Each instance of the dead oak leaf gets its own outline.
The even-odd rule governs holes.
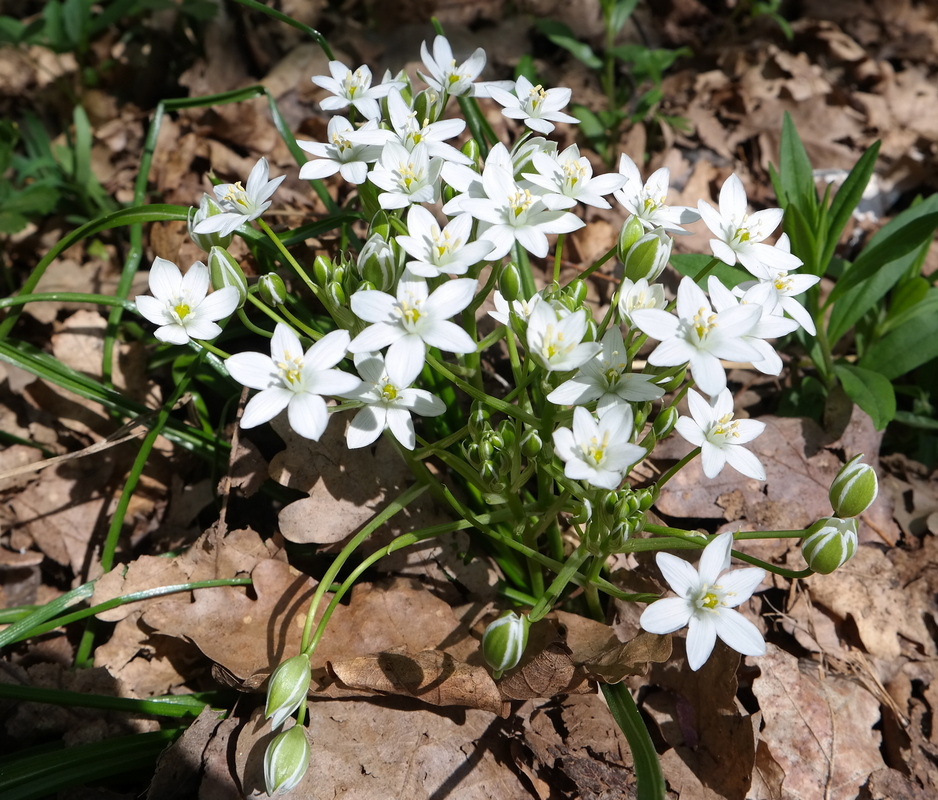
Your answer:
[[[879,747],[879,735],[872,730],[880,717],[880,707],[876,699],[857,683],[833,675],[820,679],[815,671],[803,671],[795,657],[769,643],[766,655],[758,660],[762,675],[755,679],[752,688],[762,710],[764,726],[759,735],[784,773],[781,796],[786,800],[815,800],[820,797],[836,800],[853,800],[872,772],[885,767]]]

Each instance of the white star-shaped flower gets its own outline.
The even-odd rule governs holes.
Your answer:
[[[634,418],[630,405],[613,405],[597,418],[581,406],[574,408],[573,428],[560,428],[554,431],[553,438],[556,454],[565,462],[564,475],[573,480],[586,480],[590,485],[610,490],[617,489],[631,465],[642,459],[646,454],[646,449],[629,442],[634,434]]]
[[[385,144],[380,159],[367,178],[384,191],[377,196],[382,209],[404,208],[412,204],[436,202],[439,194],[439,176],[443,161],[438,158],[430,158],[428,147],[423,143],[416,145],[412,152],[396,141],[390,141]]]
[[[321,179],[339,172],[347,182],[358,185],[367,179],[368,165],[380,159],[384,144],[394,136],[390,131],[379,130],[376,121],[370,120],[356,130],[345,117],[335,116],[329,122],[327,130],[328,142],[324,143],[298,140],[297,144],[304,150],[318,158],[301,166],[299,176],[302,180]]]
[[[660,283],[650,285],[646,277],[634,282],[627,278],[622,278],[618,293],[617,308],[622,319],[631,325],[631,313],[636,310],[645,309],[664,309],[668,306],[663,287]]]
[[[684,277],[679,286],[677,296],[677,317],[663,310],[653,309],[636,310],[631,312],[632,323],[651,337],[661,342],[648,358],[648,363],[657,366],[689,365],[697,385],[709,396],[716,395],[726,387],[726,375],[719,359],[749,362],[761,359],[760,353],[743,339],[759,321],[762,311],[756,306],[742,305],[715,313],[706,295],[689,277]]]
[[[135,297],[136,307],[142,316],[159,326],[154,333],[158,340],[173,344],[186,344],[192,339],[210,340],[218,336],[222,330],[216,321],[227,317],[234,313],[240,302],[240,293],[236,287],[230,286],[219,289],[209,295],[210,276],[208,268],[200,261],[194,263],[184,276],[175,264],[157,256],[152,264],[149,274],[149,287],[153,296],[143,295]]]
[[[252,169],[249,175],[246,187],[242,187],[240,181],[233,184],[220,184],[213,189],[222,212],[205,218],[195,226],[194,231],[198,234],[218,233],[222,236],[227,236],[243,224],[261,216],[271,205],[271,196],[286,176],[282,176],[268,181],[269,167],[266,158],[261,158]]]
[[[411,412],[423,416],[439,416],[445,412],[446,407],[442,400],[425,390],[410,387],[419,375],[422,364],[409,364],[391,359],[386,362],[381,353],[356,353],[354,359],[356,368],[363,379],[360,389],[347,396],[367,404],[354,416],[347,433],[347,445],[353,449],[369,445],[375,441],[383,430],[388,428],[405,449],[414,450],[416,438]]]
[[[602,351],[581,366],[579,372],[571,379],[563,383],[546,396],[548,401],[560,405],[584,405],[598,399],[597,410],[601,411],[610,406],[623,403],[652,401],[663,396],[664,390],[653,383],[654,376],[629,372],[626,348],[619,327],[611,327],[604,335],[602,341]]]
[[[682,437],[694,446],[701,448],[701,461],[704,474],[711,479],[718,476],[727,462],[742,474],[760,481],[766,480],[764,468],[755,455],[743,447],[762,433],[766,425],[758,420],[744,419],[734,420],[733,400],[729,389],[725,389],[708,402],[692,389],[688,393],[688,404],[692,417],[681,417],[674,427]]]
[[[559,111],[570,103],[572,91],[568,88],[555,88],[546,90],[540,85],[534,86],[525,76],[519,76],[515,83],[514,94],[493,84],[488,87],[490,97],[503,106],[502,114],[510,118],[523,120],[526,126],[539,133],[548,134],[554,129],[554,122],[579,123],[577,118]]]
[[[286,408],[291,428],[300,436],[318,441],[328,424],[328,412],[324,395],[344,397],[358,388],[362,382],[358,377],[333,368],[346,354],[349,336],[346,330],[332,331],[324,336],[304,353],[298,336],[287,326],[281,323],[276,326],[271,342],[271,356],[256,352],[239,353],[228,358],[225,364],[232,377],[244,386],[260,390],[246,405],[240,423],[242,428],[251,428],[270,420]]]
[[[378,100],[385,97],[392,88],[403,88],[405,84],[401,81],[391,81],[372,86],[373,77],[369,68],[364,65],[353,71],[338,61],[330,61],[329,66],[331,76],[315,76],[311,79],[314,84],[331,92],[334,96],[323,99],[320,104],[323,109],[333,111],[342,109],[351,105],[367,119],[380,120],[382,113]]]
[[[763,242],[781,223],[784,212],[779,208],[771,208],[749,214],[747,208],[747,195],[740,179],[734,173],[722,185],[719,200],[719,211],[704,200],[697,202],[700,215],[712,233],[718,237],[709,241],[715,257],[730,265],[738,262],[758,278],[766,271],[780,271],[797,269],[804,262],[784,250]]]
[[[613,195],[623,207],[641,221],[642,225],[649,230],[660,227],[672,235],[688,235],[691,233],[680,226],[696,222],[701,215],[693,208],[682,206],[671,206],[667,204],[670,176],[669,167],[658,168],[643,184],[638,166],[625,154],[621,154],[618,171],[626,180],[625,185]]]
[[[531,159],[537,173],[524,172],[523,176],[549,193],[544,202],[552,209],[571,208],[578,202],[595,207],[607,209],[612,207],[602,196],[612,193],[624,184],[625,178],[619,174],[611,173],[593,177],[591,164],[585,156],[580,156],[578,147],[574,144],[559,153],[534,152]]]
[[[472,301],[478,281],[470,279],[451,279],[429,293],[426,281],[405,270],[398,284],[396,297],[376,290],[365,290],[354,293],[350,300],[352,312],[362,320],[373,323],[352,340],[348,350],[354,353],[379,351],[388,345],[387,361],[401,364],[400,369],[406,373],[418,366],[422,368],[425,358],[427,345],[447,352],[470,353],[476,350],[477,344],[461,326],[447,320],[465,309]]]
[[[424,143],[431,158],[437,158],[463,165],[470,165],[470,160],[453,146],[445,143],[446,140],[453,138],[462,133],[466,125],[465,121],[460,119],[446,119],[431,123],[429,120],[418,121],[416,113],[405,101],[400,91],[395,89],[388,94],[388,110],[392,127],[400,142],[410,152],[420,143]]]
[[[527,350],[545,370],[564,372],[578,368],[601,351],[602,347],[599,343],[582,341],[587,331],[587,320],[586,311],[582,308],[561,318],[556,309],[548,302],[538,302],[530,313],[526,334]]]
[[[421,45],[421,58],[429,74],[417,71],[421,78],[436,91],[455,96],[488,96],[483,87],[474,83],[484,69],[486,62],[486,55],[482,47],[478,48],[461,64],[457,66],[450,44],[445,37],[439,35],[434,38],[432,57],[425,41]]]
[[[432,213],[423,206],[413,205],[408,212],[407,223],[409,235],[397,235],[396,242],[414,259],[407,262],[407,267],[413,274],[426,278],[438,277],[442,274],[464,274],[469,267],[485,259],[492,248],[492,243],[486,240],[470,241],[473,221],[469,214],[460,214],[441,229]]]
[[[728,572],[734,535],[728,532],[717,536],[705,547],[697,570],[685,560],[664,552],[657,553],[656,561],[664,577],[678,597],[658,600],[646,608],[640,619],[641,628],[652,633],[667,634],[688,626],[686,646],[688,666],[695,672],[706,662],[718,637],[730,647],[744,655],[757,656],[766,654],[764,638],[753,624],[734,609],[749,598],[765,577],[765,571],[760,568],[745,568]]]
[[[549,209],[541,196],[515,181],[511,172],[498,163],[487,161],[482,176],[482,187],[486,195],[485,199],[469,197],[462,200],[458,208],[486,224],[480,230],[480,237],[492,241],[494,248],[488,257],[491,261],[499,259],[509,252],[515,241],[535,256],[542,257],[547,254],[549,247],[547,234],[569,233],[584,226],[584,222],[568,211]],[[493,151],[504,146],[497,144]]]

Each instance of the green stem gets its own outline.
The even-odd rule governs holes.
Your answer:
[[[13,296],[0,299],[0,309],[22,305],[32,302],[78,302],[117,307],[121,307],[125,310],[137,313],[137,308],[134,302],[126,299],[109,295],[89,294],[70,292],[48,292]]]
[[[627,738],[633,759],[637,783],[637,800],[663,800],[666,795],[666,786],[659,759],[650,735],[628,687],[624,681],[616,684],[601,684],[602,691],[614,719]]]
[[[699,284],[721,261],[719,258],[714,257],[693,279],[695,283]]]
[[[251,322],[242,308],[238,308],[237,311],[237,315],[244,326],[253,333],[268,339],[272,338],[273,334],[263,329]]]
[[[544,617],[550,611],[557,599],[578,571],[580,567],[589,556],[588,550],[581,544],[569,558],[548,588],[545,594],[539,599],[537,604],[530,613],[529,618],[532,623],[536,622]]]
[[[617,247],[615,245],[608,251],[597,261],[578,275],[577,278],[584,280],[587,278],[600,267],[608,261],[617,252]]]
[[[558,237],[555,250],[553,277],[553,282],[559,284],[560,273],[561,271],[562,255],[565,238],[565,234],[560,233]]]
[[[664,486],[675,474],[700,453],[701,447],[695,448],[678,462],[663,474],[661,478],[656,483],[657,490]]]
[[[324,575],[317,588],[308,610],[303,632],[300,651],[308,654],[311,652],[310,637],[315,616],[322,598],[349,557],[373,532],[425,492],[428,487],[424,484],[417,483],[408,488],[383,510],[369,521],[345,546]]]

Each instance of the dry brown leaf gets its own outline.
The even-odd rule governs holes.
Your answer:
[[[786,800],[815,800],[822,797],[832,800],[853,800],[871,773],[885,766],[879,748],[879,737],[872,729],[880,717],[879,702],[857,683],[833,676],[821,679],[816,670],[806,671],[800,669],[796,658],[769,643],[766,655],[759,660],[762,675],[753,681],[753,691],[760,704],[765,725],[759,735],[784,773],[781,796]]]
[[[494,681],[484,667],[471,665],[458,661],[449,654],[436,650],[427,650],[414,654],[387,652],[329,664],[330,671],[348,688],[409,696],[434,706],[462,706],[490,711],[501,716],[507,716],[507,708]]]
[[[508,738],[501,734],[502,724],[489,712],[473,709],[459,710],[452,715],[412,705],[413,701],[389,698],[383,701],[359,702],[324,700],[310,703],[308,735],[313,756],[309,770],[294,791],[296,797],[329,797],[338,800],[387,800],[391,798],[413,798],[450,797],[462,800],[532,800],[529,792],[510,766]],[[263,754],[272,736],[261,709],[237,734],[237,744],[227,750],[234,753],[235,769],[247,798],[266,798],[263,779]]]

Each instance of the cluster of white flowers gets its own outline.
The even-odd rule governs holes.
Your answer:
[[[623,155],[615,173],[597,176],[575,145],[561,151],[547,138],[557,123],[576,123],[565,111],[571,90],[534,85],[522,77],[513,82],[480,83],[486,56],[480,48],[458,65],[445,37],[421,48],[425,70],[418,73],[429,88],[419,91],[403,73],[375,83],[366,65],[353,70],[336,60],[312,82],[330,93],[321,108],[347,115],[331,117],[325,142],[299,142],[313,158],[298,171],[301,178],[320,179],[337,174],[358,188],[363,210],[383,219],[386,234],[372,233],[357,263],[329,264],[325,293],[351,322],[304,345],[300,330],[279,322],[267,353],[243,352],[226,358],[227,371],[242,385],[258,391],[243,410],[242,427],[259,425],[286,410],[294,432],[317,441],[336,407],[356,412],[348,424],[348,446],[367,447],[386,429],[405,448],[414,450],[417,440],[412,414],[431,418],[447,411],[442,399],[416,386],[432,349],[455,355],[459,374],[468,375],[480,342],[452,318],[475,313],[486,266],[500,276],[491,315],[526,353],[525,371],[540,370],[539,397],[551,407],[539,439],[562,463],[565,480],[579,483],[584,492],[616,490],[656,443],[647,433],[652,406],[684,381],[690,414],[655,435],[676,431],[700,452],[704,474],[714,478],[727,463],[753,480],[765,479],[763,466],[744,446],[762,432],[762,423],[735,418],[722,360],[745,362],[768,374],[779,374],[783,363],[768,340],[801,328],[814,332],[810,316],[795,298],[818,280],[795,272],[801,264],[783,236],[775,246],[765,242],[782,220],[780,208],[749,213],[743,183],[733,174],[721,188],[718,209],[702,200],[696,208],[668,205],[669,172],[661,168],[643,182],[637,164]],[[523,253],[547,257],[551,237],[584,227],[578,205],[609,209],[611,196],[630,217],[617,251],[626,272],[609,316],[599,323],[577,293],[553,284],[538,294],[525,293],[515,276]],[[175,266],[158,258],[149,274],[152,297],[137,297],[139,313],[159,326],[156,337],[175,344],[214,338],[244,299],[230,285],[208,294],[208,269],[198,262],[183,276]],[[645,614],[656,630],[692,623],[691,660],[698,667],[719,635],[747,653],[759,650],[751,631],[734,639],[730,624],[742,631],[736,616],[704,614],[732,604],[715,581],[728,562],[729,546],[724,540],[719,553],[707,549],[699,579],[674,561],[659,562],[683,599]],[[267,160],[261,159],[246,182],[220,186],[189,218],[195,241],[217,244],[263,213],[282,177],[269,180]],[[729,288],[711,274],[704,289],[689,276],[681,280],[674,303],[668,303],[659,277],[670,259],[673,236],[690,233],[683,227],[702,218],[713,234],[710,244],[715,259],[744,267],[754,280]],[[465,133],[465,121],[444,116],[449,97],[488,98],[529,129],[511,146],[495,142],[481,159],[477,142],[458,149],[451,143]],[[643,371],[633,369],[633,360],[646,337],[656,341]],[[752,570],[738,588],[737,600],[754,588]],[[338,368],[351,354],[358,375]]]

